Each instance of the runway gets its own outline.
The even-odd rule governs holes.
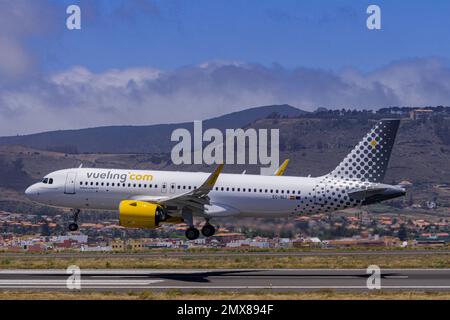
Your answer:
[[[220,269],[202,270],[184,269],[137,269],[129,270],[125,269],[113,270],[87,269],[75,274],[69,273],[65,270],[0,270],[0,290],[72,290],[119,291],[124,290],[128,291],[153,290],[157,291],[174,289],[183,290],[242,291],[268,290],[289,292],[294,291],[321,290],[340,290],[363,291],[369,290],[367,284],[370,276],[365,269]],[[434,291],[450,291],[450,269],[383,269],[381,273],[380,282],[381,290]]]

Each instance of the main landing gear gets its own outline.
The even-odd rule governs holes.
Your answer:
[[[201,231],[202,235],[206,237],[210,237],[214,235],[216,230],[215,227],[208,222],[202,227]]]
[[[197,239],[200,235],[200,233],[198,229],[193,226],[191,226],[185,231],[185,235],[188,240],[193,240]],[[208,223],[202,227],[201,232],[204,237],[210,237],[214,235],[216,230],[214,226]]]
[[[198,238],[200,234],[199,230],[196,228],[192,226],[185,231],[185,235],[188,240],[194,240]]]
[[[188,240],[193,240],[197,239],[200,235],[200,233],[198,229],[194,227],[193,220],[193,216],[191,211],[183,211],[182,216],[189,226],[189,228],[185,231],[185,235]],[[202,227],[201,231],[202,235],[206,237],[210,237],[214,235],[215,233],[215,227],[209,223],[209,219],[206,219],[206,224]]]
[[[77,223],[79,214],[80,213],[80,209],[74,209],[73,212],[73,222],[69,224],[68,229],[69,227],[69,231],[77,231],[78,229],[79,228]]]

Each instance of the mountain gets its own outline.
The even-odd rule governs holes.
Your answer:
[[[185,128],[192,131],[193,123],[180,123],[178,124],[163,124],[143,126],[110,126],[90,128],[75,130],[66,130],[52,131],[28,135],[0,137],[0,145],[18,145],[42,150],[57,151],[65,153],[157,153],[168,152],[173,145],[170,139],[171,132],[178,128]],[[257,120],[266,118],[274,114],[290,117],[308,113],[288,105],[273,105],[247,109],[203,121],[203,129],[216,128],[221,130],[228,128],[241,128]]]

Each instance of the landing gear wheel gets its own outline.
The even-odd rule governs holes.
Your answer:
[[[216,230],[214,226],[210,224],[205,224],[202,229],[201,232],[205,237],[210,237],[214,235]]]
[[[77,231],[78,229],[78,224],[76,223],[73,223],[69,224],[69,230],[72,231]]]
[[[186,230],[185,235],[188,240],[194,240],[198,238],[200,234],[200,233],[198,229],[194,227],[191,227]]]

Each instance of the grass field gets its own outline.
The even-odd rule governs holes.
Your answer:
[[[58,257],[47,257],[40,255],[33,257],[10,257],[0,256],[0,269],[64,269],[71,265],[76,265],[82,268],[102,269],[133,268],[171,269],[184,268],[212,269],[219,268],[283,268],[365,268],[370,265],[375,264],[382,268],[450,268],[450,253],[428,255],[414,254],[406,255],[388,254],[371,255],[357,254],[317,256],[256,256],[246,255],[213,257],[215,256],[199,256],[191,257],[187,254],[180,256],[146,257],[126,258],[107,254],[103,257],[94,256]]]
[[[202,299],[207,300],[272,300],[276,299],[281,300],[391,300],[395,299],[402,300],[450,300],[450,292],[426,292],[422,291],[406,292],[401,291],[395,292],[342,292],[329,290],[325,291],[276,293],[268,291],[244,293],[242,292],[222,292],[192,291],[184,292],[177,290],[170,290],[165,292],[153,292],[149,291],[137,292],[57,292],[30,291],[28,292],[20,291],[0,291],[0,300],[15,300],[19,299],[24,300],[98,300],[198,300]]]

